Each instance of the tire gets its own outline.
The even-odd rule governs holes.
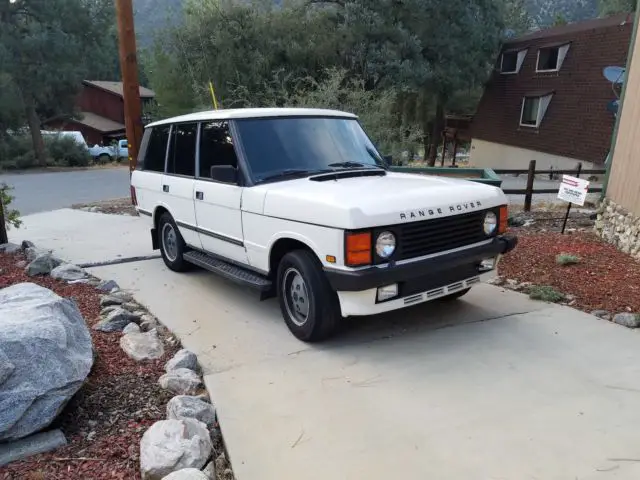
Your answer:
[[[187,250],[186,245],[171,215],[167,211],[160,216],[157,232],[160,249],[163,260],[167,267],[172,270],[178,272],[183,272],[189,270],[190,264],[184,260],[183,255]]]
[[[331,288],[316,257],[311,252],[304,250],[296,250],[285,255],[278,266],[277,284],[278,298],[282,314],[286,324],[293,335],[304,342],[317,342],[328,338],[337,332],[341,319],[341,314],[337,294]]]
[[[119,158],[118,156],[117,162],[120,163],[125,163],[128,159],[127,157],[121,156]]]
[[[111,162],[111,157],[107,154],[102,154],[98,156],[98,163],[101,164],[106,164]]]
[[[447,302],[456,300],[467,294],[471,289],[472,288],[467,288],[446,296],[440,298],[441,301],[445,301]]]

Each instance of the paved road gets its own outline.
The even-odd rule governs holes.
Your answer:
[[[463,300],[446,305],[428,304],[399,312],[349,321],[345,334],[325,344],[309,345],[297,341],[285,328],[276,301],[259,302],[256,295],[199,269],[182,275],[168,271],[160,259],[91,268],[97,276],[116,280],[180,337],[184,345],[198,355],[216,408],[237,480],[307,479],[382,480],[401,477],[408,480],[437,479],[463,480],[492,479],[640,479],[639,447],[640,333],[565,307],[533,302],[522,295],[486,285],[477,286]],[[10,232],[16,241],[26,236],[78,263],[150,254],[146,219],[64,210],[25,217],[25,230]]]
[[[76,204],[123,197],[130,195],[128,168],[93,169],[76,171],[12,174],[0,174],[0,183],[6,183],[14,187],[13,193],[15,200],[12,206],[20,211],[22,215],[58,209]]]

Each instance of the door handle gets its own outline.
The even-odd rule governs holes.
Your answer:
[[[196,191],[196,199],[199,200],[203,200],[204,196],[203,197],[203,192],[199,191]]]
[[[169,192],[169,185],[163,185],[163,192]]]

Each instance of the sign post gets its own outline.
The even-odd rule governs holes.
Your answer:
[[[590,181],[579,178],[583,164],[579,163],[576,176],[563,175],[557,198],[568,202],[568,205],[563,224],[561,233],[564,234],[566,226],[569,216],[572,204],[583,206],[586,200]]]

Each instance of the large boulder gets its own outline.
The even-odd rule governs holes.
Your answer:
[[[31,283],[22,283],[0,290],[0,442],[22,438],[48,426],[82,385],[90,371],[93,361],[91,338],[85,322],[75,303],[60,297],[50,290]]]
[[[143,435],[140,445],[140,462],[142,478],[146,480],[160,480],[171,473],[186,468],[200,469],[204,467],[212,451],[213,446],[206,425],[196,420],[189,419],[181,420],[165,420],[154,423]]]

